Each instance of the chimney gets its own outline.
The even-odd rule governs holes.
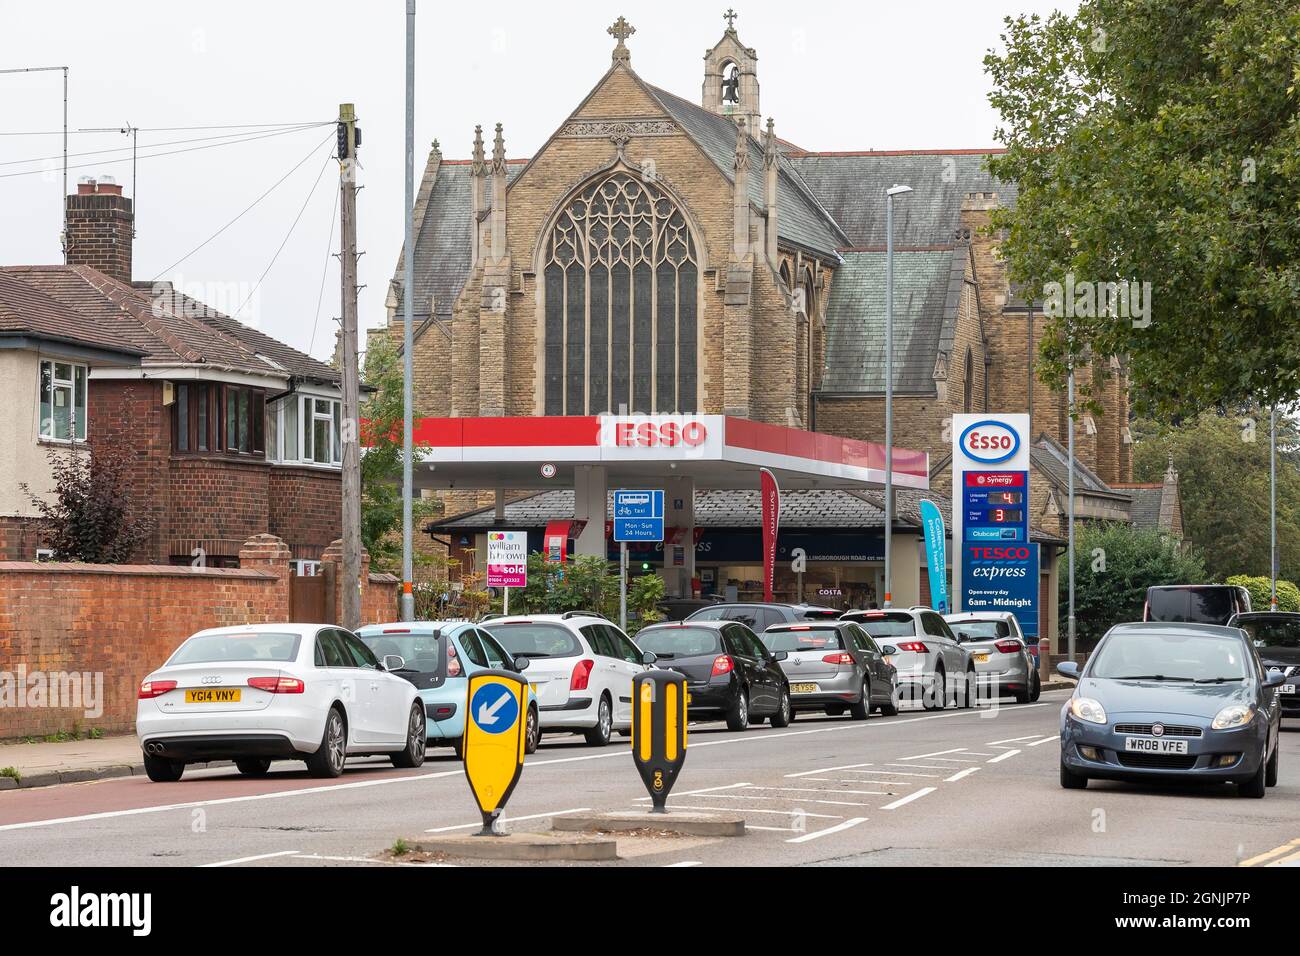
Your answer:
[[[115,183],[111,177],[85,177],[78,183],[77,191],[66,198],[65,262],[69,265],[86,265],[129,285],[132,277],[132,240],[134,227],[133,202],[122,194],[122,186]]]

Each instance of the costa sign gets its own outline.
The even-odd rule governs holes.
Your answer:
[[[708,427],[700,420],[642,420],[636,421],[618,420],[613,423],[613,437],[615,446],[626,448],[682,447],[693,448],[702,445],[708,438]]]
[[[1020,436],[1004,423],[993,420],[983,420],[967,426],[960,435],[959,446],[962,452],[970,459],[987,464],[994,464],[1006,461],[1015,456],[1020,446]]]

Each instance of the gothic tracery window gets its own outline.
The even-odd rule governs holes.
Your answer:
[[[547,415],[582,415],[613,411],[690,413],[697,411],[697,306],[698,256],[687,222],[675,203],[657,187],[621,171],[598,181],[582,190],[561,213],[548,240],[544,272],[544,408]]]

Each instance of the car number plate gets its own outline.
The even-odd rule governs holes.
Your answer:
[[[185,691],[185,703],[222,703],[239,702],[241,698],[241,690],[234,688],[213,688],[209,689],[194,689]]]
[[[989,653],[977,653],[973,655],[973,656],[976,663],[986,663],[989,659],[990,656]]]
[[[815,683],[796,683],[791,685],[791,689],[792,693],[812,693],[818,691],[818,685]]]
[[[1294,695],[1296,692],[1296,684],[1282,684],[1279,692],[1285,695]]]
[[[1157,754],[1188,754],[1188,742],[1184,740],[1176,740],[1151,737],[1130,737],[1125,739],[1125,750],[1129,752],[1135,752]]]

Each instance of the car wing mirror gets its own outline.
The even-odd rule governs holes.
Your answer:
[[[1267,673],[1264,685],[1266,687],[1276,687],[1282,685],[1285,681],[1285,674],[1278,668],[1271,668]]]
[[[641,660],[642,664],[648,667],[655,665],[658,659],[657,655],[654,652],[646,651],[642,654]]]
[[[1073,679],[1078,679],[1079,675],[1079,663],[1072,661],[1063,661],[1057,665],[1057,669],[1058,673],[1065,677]]]
[[[513,669],[517,672],[522,672],[527,669],[530,663],[529,659],[525,656],[521,655],[515,657],[513,661]]]
[[[898,648],[892,645],[885,645],[881,648],[881,652],[883,655],[890,656],[896,655],[899,653]]]
[[[406,662],[402,656],[389,654],[384,656],[380,662],[380,666],[382,670],[390,672],[406,669]]]
[[[780,662],[788,659],[789,655],[787,651],[776,651],[771,656],[771,660],[778,662]]]

